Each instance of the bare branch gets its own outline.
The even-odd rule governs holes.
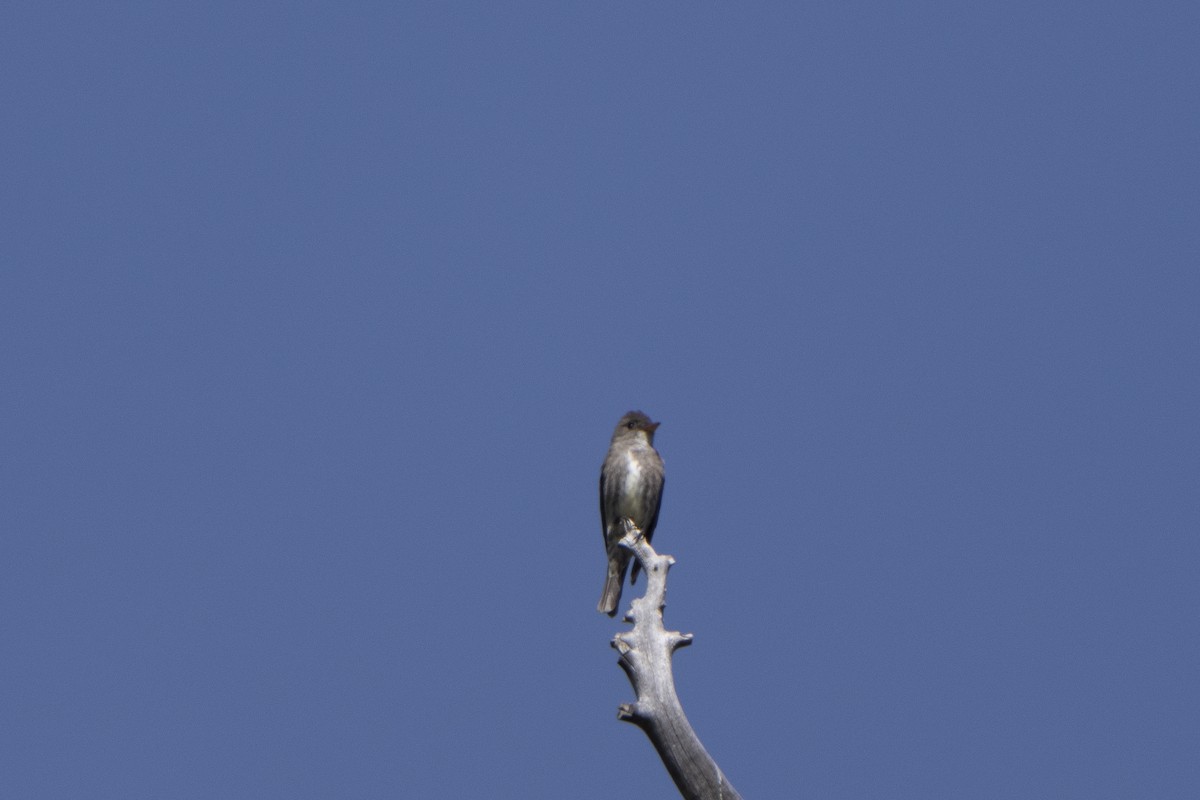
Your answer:
[[[636,526],[625,519],[625,535],[619,544],[634,553],[647,577],[645,596],[634,599],[625,619],[634,623],[633,630],[617,634],[611,645],[619,651],[619,663],[629,679],[637,696],[636,702],[619,706],[618,718],[635,724],[647,734],[683,797],[689,800],[741,800],[739,795],[704,748],[686,718],[674,687],[671,658],[674,651],[692,643],[692,635],[665,630],[662,615],[665,599],[667,573],[674,560],[670,555],[657,555]]]

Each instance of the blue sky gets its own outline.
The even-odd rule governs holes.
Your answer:
[[[617,417],[635,407],[657,419],[668,480],[655,544],[675,557],[666,622],[697,637],[675,660],[680,698],[707,747],[745,797],[898,798],[1194,798],[1200,785],[1200,232],[1198,9],[1186,3],[490,4],[12,4],[0,28],[3,357],[0,796],[19,798],[667,797],[674,789],[644,735],[614,717],[632,693],[607,642],[621,626],[593,611],[605,572],[596,497],[599,465]]]

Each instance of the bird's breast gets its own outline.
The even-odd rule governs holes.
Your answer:
[[[625,454],[622,484],[616,498],[617,502],[614,511],[616,517],[630,517],[640,526],[647,524],[652,510],[646,507],[649,501],[650,488],[646,483],[652,478],[647,473],[649,453],[636,449],[632,449]]]

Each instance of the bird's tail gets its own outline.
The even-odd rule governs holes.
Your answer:
[[[606,578],[602,595],[597,607],[597,610],[610,616],[615,616],[620,601],[624,579],[628,561],[628,555],[622,552],[611,555],[609,559]]]

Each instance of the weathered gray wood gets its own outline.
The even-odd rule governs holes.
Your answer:
[[[741,800],[739,795],[704,748],[685,716],[674,687],[671,658],[674,651],[691,643],[692,635],[665,630],[661,613],[665,605],[666,575],[674,560],[670,555],[657,555],[636,526],[625,519],[625,535],[619,544],[634,552],[648,580],[645,596],[633,600],[625,619],[634,623],[633,630],[617,634],[611,645],[619,651],[619,663],[629,679],[637,696],[636,702],[619,706],[618,718],[635,724],[647,734],[683,797],[689,800]]]

